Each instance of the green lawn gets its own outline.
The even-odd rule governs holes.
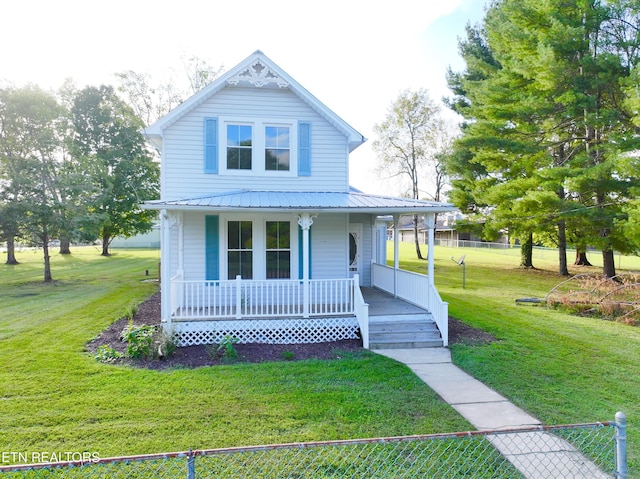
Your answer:
[[[35,451],[95,451],[102,457],[204,448],[298,441],[321,440],[468,430],[470,426],[403,365],[370,352],[333,361],[307,361],[264,364],[241,364],[186,370],[151,371],[101,364],[85,351],[85,344],[137,302],[142,301],[156,290],[158,284],[147,281],[146,271],[157,278],[158,251],[145,250],[114,250],[114,256],[104,259],[95,248],[75,248],[71,257],[52,256],[54,284],[41,284],[42,260],[40,252],[27,251],[19,253],[20,266],[0,265],[0,450],[29,454]]]
[[[563,279],[557,275],[557,256],[550,251],[538,252],[534,260],[535,270],[518,269],[519,259],[517,251],[505,252],[474,249],[457,249],[437,247],[435,253],[435,274],[436,284],[444,300],[449,302],[449,314],[495,335],[500,340],[490,345],[478,346],[453,345],[451,349],[456,364],[544,422],[550,424],[612,420],[617,411],[623,411],[628,417],[629,460],[635,475],[640,469],[640,328],[603,320],[580,318],[542,307],[515,305],[515,299],[527,297],[542,297]],[[413,248],[412,244],[402,244],[401,267],[416,271],[425,271],[425,261],[412,260]],[[616,265],[640,271],[640,257],[616,257]],[[466,288],[462,289],[462,267],[452,261],[466,254]],[[593,271],[599,274],[600,268],[570,267],[571,274]],[[599,255],[591,254],[589,259],[596,265],[601,264]]]

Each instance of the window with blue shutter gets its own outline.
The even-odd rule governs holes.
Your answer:
[[[216,215],[207,215],[205,218],[205,259],[206,271],[205,269],[206,280],[216,281],[220,279],[219,266],[219,217]]]
[[[311,126],[311,122],[299,122],[298,127],[298,176],[311,176],[311,134],[310,130]]]
[[[218,174],[218,123],[217,118],[205,118],[205,156],[204,173]]]

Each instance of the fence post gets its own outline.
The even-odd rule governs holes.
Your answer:
[[[187,479],[195,479],[195,455],[192,451],[191,448],[188,452],[187,459]]]
[[[619,479],[628,479],[627,463],[626,440],[626,422],[627,424],[626,415],[622,412],[617,412],[615,416],[616,430],[615,440],[616,442],[616,477]]]

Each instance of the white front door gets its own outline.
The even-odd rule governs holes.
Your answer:
[[[349,236],[348,240],[349,244],[349,277],[353,277],[355,274],[359,274],[362,279],[362,242],[363,228],[362,224],[349,224]]]

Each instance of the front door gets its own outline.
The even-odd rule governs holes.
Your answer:
[[[363,229],[362,224],[350,224],[349,227],[349,277],[351,278],[356,274],[360,274],[360,280],[362,280],[362,234]]]

